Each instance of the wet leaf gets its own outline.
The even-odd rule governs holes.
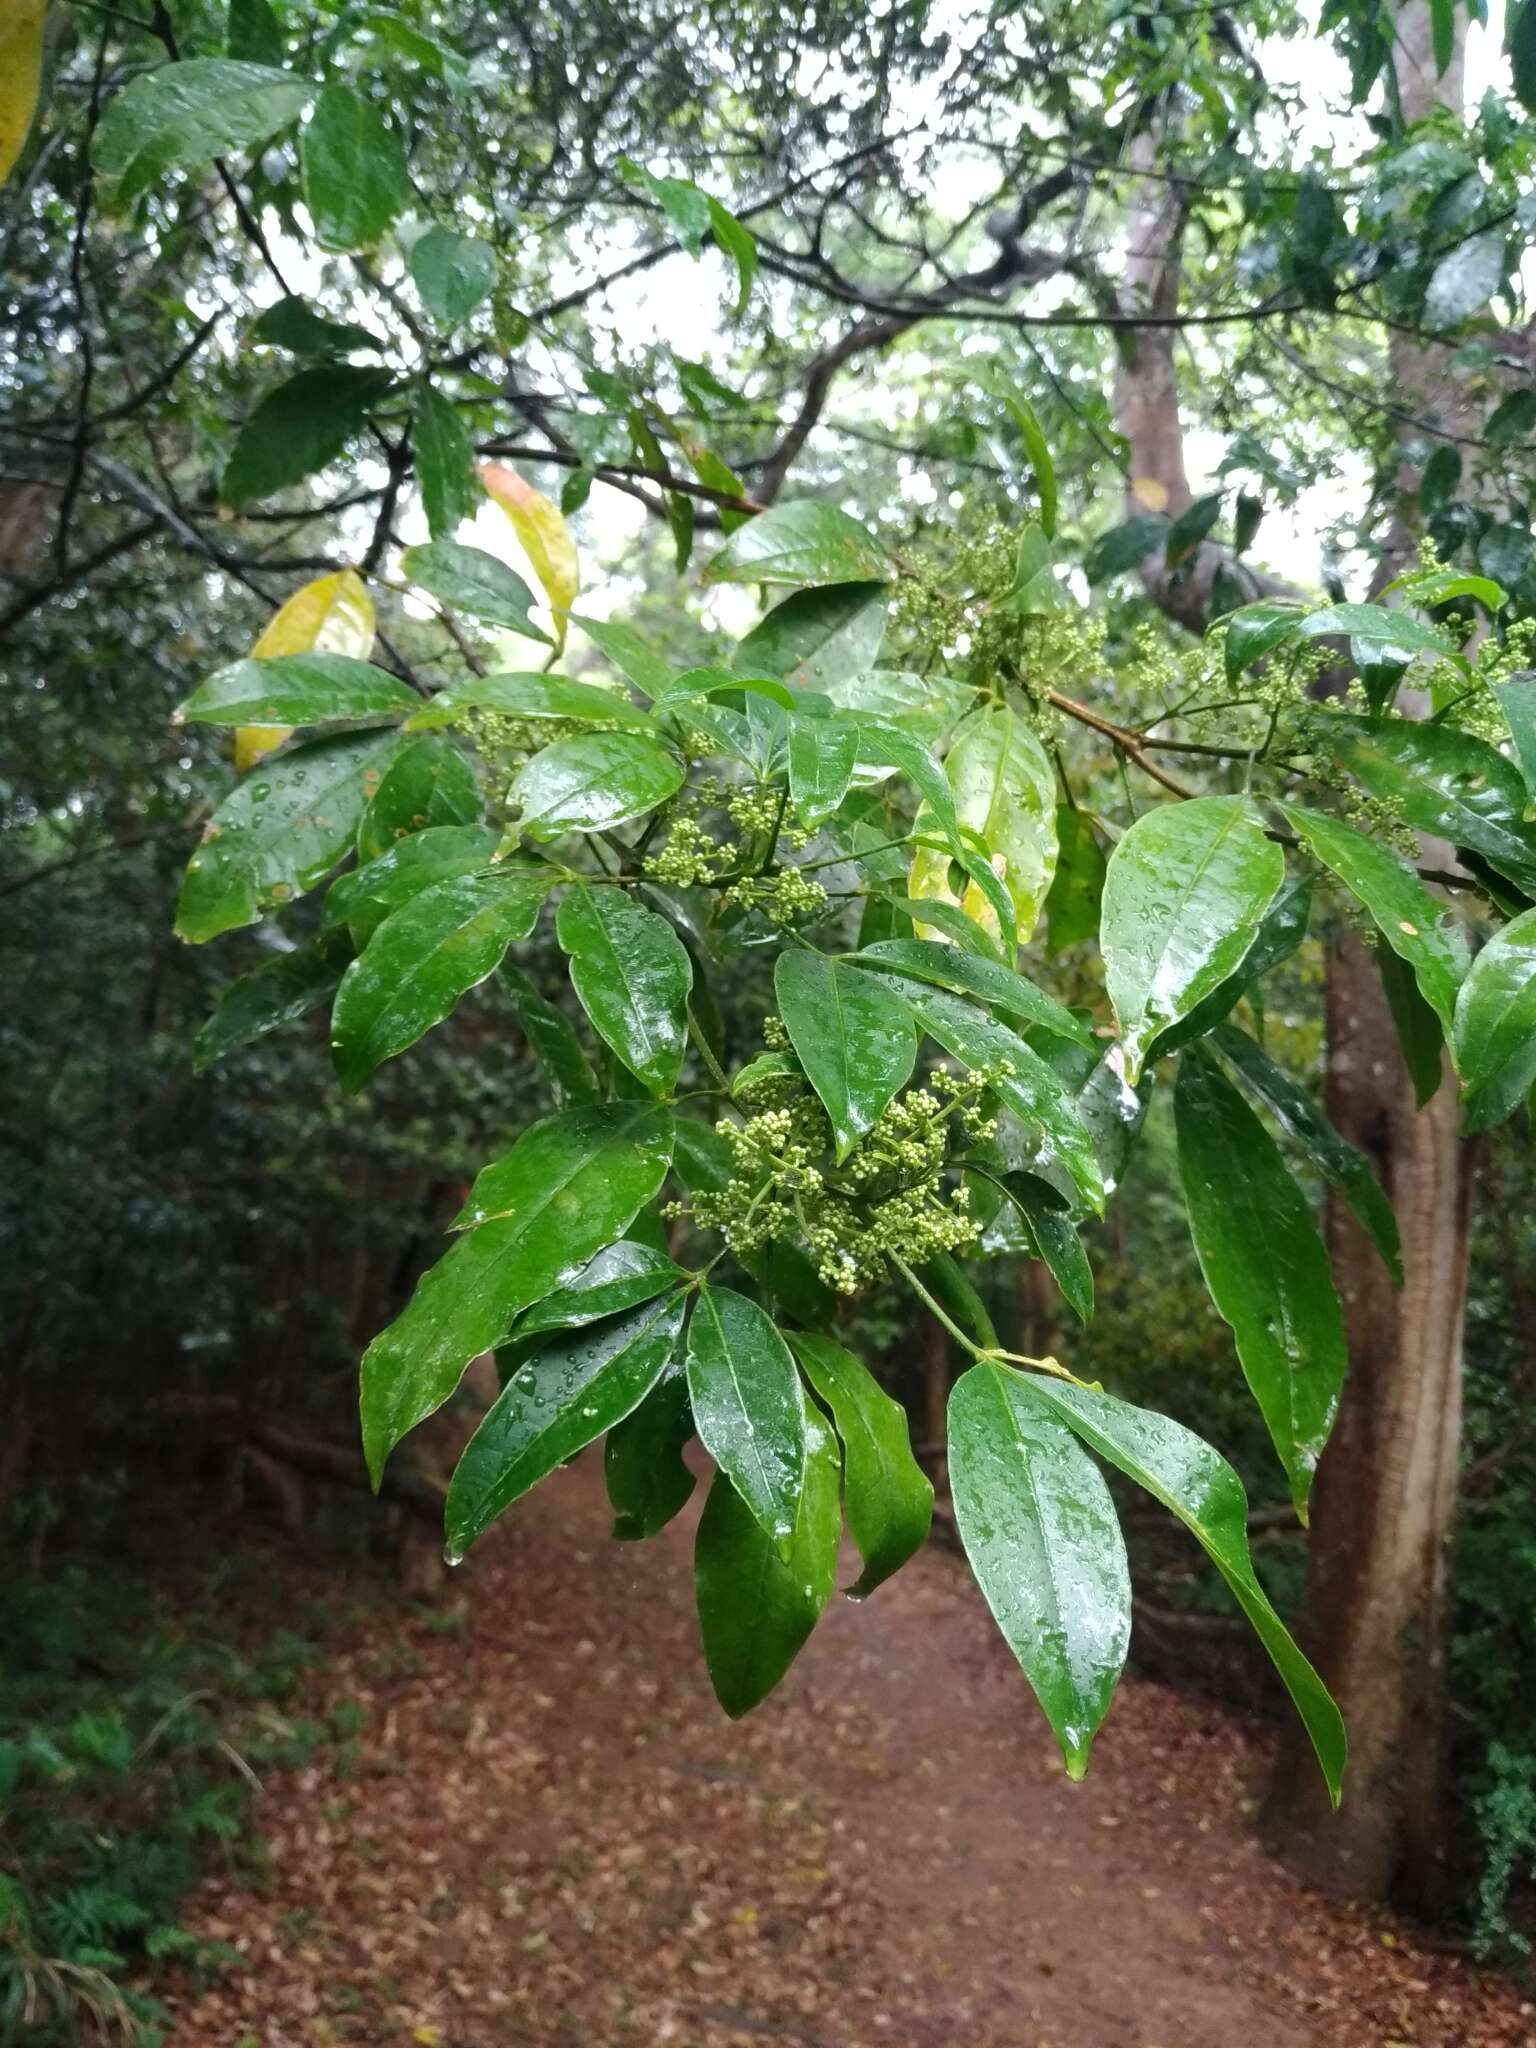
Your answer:
[[[835,506],[801,500],[778,503],[745,522],[704,568],[701,579],[706,583],[729,581],[762,584],[821,585],[889,581],[891,570],[881,547],[864,526]]]
[[[879,969],[975,997],[1017,1021],[1090,1046],[1096,1043],[1090,1027],[1044,991],[1001,963],[938,941],[909,938],[873,942],[848,958],[853,965],[869,964]]]
[[[115,204],[125,208],[169,170],[196,170],[224,154],[259,145],[295,119],[314,96],[315,86],[276,67],[203,56],[166,64],[136,76],[111,97],[91,143],[91,164],[104,179],[115,181]]]
[[[846,961],[809,951],[789,949],[778,955],[774,977],[776,1005],[804,1073],[825,1107],[833,1128],[837,1162],[844,1161],[913,1072],[918,1036],[910,1008],[878,977],[860,973]]]
[[[513,471],[499,465],[485,465],[480,474],[485,490],[506,514],[547,599],[554,620],[556,644],[564,646],[568,616],[580,589],[580,568],[577,548],[563,517],[554,505]]]
[[[506,672],[471,678],[435,695],[409,720],[411,730],[431,730],[460,722],[466,710],[487,709],[520,721],[536,724],[541,720],[577,721],[588,724],[654,732],[650,717],[621,692],[559,676],[534,673]]]
[[[571,982],[594,1028],[634,1075],[655,1093],[665,1094],[675,1086],[687,1040],[687,1003],[693,980],[692,964],[682,942],[665,918],[635,902],[622,888],[572,888],[560,904],[556,927],[559,944],[570,960]]]
[[[1128,1080],[1134,1085],[1155,1038],[1233,975],[1253,944],[1265,913],[1284,881],[1283,851],[1265,836],[1245,799],[1234,797],[1212,797],[1159,806],[1136,819],[1109,859],[1103,899],[1102,942],[1109,992],[1120,1026]]]
[[[348,1091],[359,1090],[383,1061],[407,1049],[452,1011],[462,995],[492,974],[510,945],[530,933],[554,876],[548,869],[508,862],[489,872],[465,874],[432,883],[383,919],[341,982],[333,1015],[331,1047],[335,1068]]]
[[[1304,1521],[1313,1475],[1331,1428],[1347,1361],[1343,1319],[1329,1263],[1306,1198],[1262,1124],[1215,1065],[1192,1050],[1181,1055],[1175,1102],[1179,1171],[1194,1244],[1213,1302],[1233,1332],[1239,1359],[1287,1475],[1293,1503]]]
[[[688,1331],[688,1381],[696,1431],[704,1447],[774,1543],[786,1543],[794,1530],[803,1486],[807,1448],[807,1410],[794,1362],[785,1341],[761,1307],[736,1291],[702,1285]]]
[[[376,858],[339,877],[326,895],[325,918],[327,925],[347,924],[358,947],[364,946],[383,919],[432,884],[489,867],[500,835],[488,826],[430,826],[397,842]]]
[[[483,240],[434,226],[421,235],[411,246],[409,268],[421,302],[435,325],[446,331],[456,327],[486,299],[496,280],[495,250]]]
[[[358,828],[358,851],[361,862],[372,861],[412,833],[431,827],[475,824],[480,821],[484,808],[472,760],[449,741],[435,736],[409,741],[393,755],[369,800]]]
[[[361,1409],[364,1447],[375,1488],[393,1445],[449,1398],[470,1360],[501,1343],[520,1311],[575,1275],[595,1253],[619,1236],[658,1192],[671,1161],[672,1119],[655,1105],[617,1104],[573,1109],[530,1127],[505,1156],[481,1171],[459,1220],[466,1233],[422,1278],[406,1308],[370,1345],[362,1363]]]
[[[298,1020],[331,999],[353,952],[346,934],[330,933],[282,953],[223,989],[213,1013],[198,1033],[194,1047],[194,1064],[199,1071],[216,1060]]]
[[[1005,1367],[978,1363],[956,1381],[949,1400],[949,1461],[956,1522],[973,1572],[1007,1642],[1033,1688],[1060,1745],[1069,1777],[1080,1780],[1124,1663],[1130,1633],[1131,1590],[1123,1540],[1107,1484],[1066,1427],[1037,1396],[1033,1383]]]
[[[696,1481],[681,1454],[694,1433],[685,1370],[680,1363],[668,1369],[634,1412],[609,1431],[605,1447],[605,1480],[614,1518],[612,1534],[617,1541],[648,1540],[668,1524],[692,1496]]]
[[[517,773],[509,793],[511,802],[521,809],[521,828],[535,840],[550,840],[569,832],[596,832],[646,814],[678,791],[685,777],[681,762],[655,742],[627,732],[595,732],[555,742],[530,758]]]
[[[317,239],[323,249],[343,251],[370,246],[380,240],[410,197],[411,188],[403,146],[380,105],[344,84],[333,83],[323,87],[299,142],[303,193]]]
[[[335,722],[398,718],[421,702],[414,691],[399,679],[363,661],[336,654],[315,653],[241,660],[215,673],[176,709],[175,721],[226,726],[294,727]]]
[[[1452,1045],[1465,1093],[1465,1130],[1470,1134],[1503,1120],[1527,1098],[1536,1079],[1536,912],[1535,908],[1510,921],[1476,956],[1461,990],[1455,1010]]]
[[[797,591],[781,601],[740,642],[732,659],[737,670],[778,677],[798,688],[825,690],[835,683],[873,667],[886,630],[888,611],[887,586],[881,581],[839,583]]]
[[[500,560],[481,549],[441,539],[406,550],[402,558],[402,573],[451,609],[506,628],[519,635],[548,643],[548,637],[529,615],[535,598],[522,578]]]
[[[865,1365],[841,1345],[825,1335],[794,1332],[788,1340],[811,1385],[828,1407],[843,1447],[844,1502],[849,1526],[865,1567],[849,1594],[862,1599],[896,1572],[926,1542],[932,1517],[933,1488],[912,1454],[906,1411],[881,1388]]]

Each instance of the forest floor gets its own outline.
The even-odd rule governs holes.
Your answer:
[[[318,1704],[367,1711],[354,1751],[271,1783],[256,1810],[270,1846],[270,1884],[262,1895],[213,1879],[190,1901],[185,1924],[237,1947],[248,1963],[203,1990],[157,1988],[175,2012],[166,2048],[321,2048],[342,2042],[436,2048],[1259,2048],[1536,2048],[1536,2004],[1385,1916],[1327,1903],[1292,1884],[1256,1843],[1253,1827],[1273,1734],[1147,1681],[1124,1684],[1082,1787],[1067,1784],[1034,1703],[957,1558],[932,1547],[865,1605],[836,1600],[779,1694],[739,1725],[725,1721],[710,1697],[691,1618],[691,1509],[649,1546],[611,1544],[598,1462],[589,1456],[552,1480],[477,1553],[447,1615],[371,1622],[316,1682]]]

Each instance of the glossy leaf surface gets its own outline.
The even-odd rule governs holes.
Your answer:
[[[475,824],[480,820],[484,808],[471,759],[450,741],[434,736],[410,741],[400,747],[387,764],[358,824],[359,859],[370,862],[412,833],[431,827]]]
[[[600,727],[607,726],[652,732],[650,717],[620,692],[556,675],[507,672],[472,678],[434,696],[409,722],[412,730],[430,730],[457,723],[468,709],[488,709],[522,721],[572,720]]]
[[[176,722],[228,725],[303,726],[400,717],[421,701],[403,681],[366,662],[331,653],[309,653],[265,659],[246,658],[216,672],[177,708]]]
[[[1128,1079],[1134,1084],[1154,1039],[1235,973],[1256,938],[1261,921],[1285,878],[1282,849],[1266,838],[1243,798],[1212,797],[1161,806],[1142,815],[1128,830],[1109,859],[1103,899],[1102,942],[1109,992],[1120,1026]]]
[[[194,1048],[194,1063],[199,1070],[231,1052],[301,1019],[331,998],[352,956],[352,947],[345,934],[330,933],[278,955],[224,989],[214,1011],[198,1033]]]
[[[1094,1451],[1146,1490],[1190,1530],[1225,1580],[1276,1667],[1306,1727],[1336,1805],[1348,1752],[1345,1728],[1334,1701],[1277,1616],[1253,1572],[1246,1533],[1247,1499],[1239,1476],[1215,1450],[1177,1422],[1094,1389],[1043,1379],[1029,1383],[1037,1399],[1051,1407]]]
[[[619,1236],[659,1190],[670,1163],[673,1125],[665,1112],[653,1106],[627,1104],[574,1109],[530,1127],[504,1157],[481,1171],[461,1217],[466,1232],[421,1280],[405,1309],[370,1345],[362,1363],[362,1430],[369,1471],[376,1486],[393,1445],[448,1398],[471,1359],[501,1342],[520,1311],[575,1274],[595,1253]]]
[[[498,869],[453,877],[430,884],[381,922],[341,983],[332,1020],[332,1055],[338,1074],[349,1092],[359,1090],[383,1061],[407,1049],[452,1011],[462,995],[493,973],[510,944],[531,932],[552,877],[548,870],[508,862]]]
[[[1464,935],[1418,877],[1391,849],[1333,817],[1290,804],[1277,807],[1308,851],[1324,864],[1366,908],[1389,946],[1412,970],[1423,996],[1449,1032],[1459,987],[1466,973],[1468,954]]]
[[[604,1469],[609,1501],[614,1513],[612,1536],[619,1541],[644,1541],[658,1533],[688,1502],[697,1482],[681,1455],[694,1432],[685,1371],[680,1362],[667,1370],[635,1411],[609,1431],[605,1446]]]
[[[475,470],[473,443],[452,402],[434,386],[427,383],[418,393],[412,428],[417,480],[430,533],[435,539],[450,541],[461,523],[473,515],[481,499]]]
[[[795,1527],[804,1478],[807,1447],[807,1412],[794,1361],[783,1338],[761,1307],[733,1290],[702,1285],[688,1330],[688,1381],[695,1425],[700,1441],[774,1543],[786,1542]]]
[[[1450,726],[1392,717],[1376,721],[1335,715],[1326,726],[1328,742],[1364,786],[1410,825],[1481,853],[1499,871],[1528,893],[1536,894],[1536,831],[1524,817],[1530,799],[1518,768],[1486,741]]]
[[[568,1285],[555,1289],[520,1315],[508,1341],[515,1345],[552,1331],[577,1328],[635,1308],[680,1285],[688,1276],[664,1252],[632,1239],[621,1239],[601,1250]]]
[[[1356,1218],[1371,1239],[1398,1286],[1403,1282],[1400,1236],[1395,1213],[1365,1153],[1344,1139],[1317,1105],[1285,1070],[1278,1066],[1252,1037],[1234,1025],[1222,1024],[1213,1034],[1213,1043],[1251,1093],[1264,1104],[1305,1151],[1313,1166],[1344,1193]]]
[[[116,181],[116,204],[127,206],[169,170],[197,170],[225,153],[259,145],[296,118],[315,93],[312,84],[276,67],[211,57],[195,57],[139,74],[110,99],[91,143],[91,161],[101,176]]]
[[[926,1542],[932,1517],[933,1488],[912,1453],[906,1412],[880,1386],[864,1363],[829,1336],[799,1332],[790,1334],[790,1344],[814,1390],[830,1410],[843,1450],[844,1502],[848,1523],[865,1568],[849,1594],[862,1598],[895,1573]]]
[[[633,1411],[659,1379],[675,1351],[683,1322],[683,1297],[676,1293],[548,1341],[518,1366],[466,1446],[450,1484],[445,1510],[445,1530],[450,1550],[462,1554],[499,1514],[562,1463]]]
[[[882,979],[860,973],[846,961],[813,952],[789,949],[778,956],[774,979],[777,1008],[803,1070],[826,1109],[833,1128],[837,1161],[844,1160],[912,1073],[917,1049],[917,1032],[910,1009]]]
[[[532,839],[549,840],[568,832],[595,832],[645,814],[679,790],[685,777],[681,762],[657,743],[629,732],[595,732],[555,742],[527,760],[516,776],[509,796],[521,808],[521,827]]]
[[[302,370],[265,397],[238,436],[219,488],[223,502],[238,509],[299,483],[330,463],[364,426],[372,408],[389,390],[393,378],[387,369],[343,363],[330,363]]]
[[[949,1400],[949,1462],[956,1521],[973,1572],[1007,1642],[1033,1688],[1060,1745],[1069,1777],[1079,1780],[1124,1664],[1130,1634],[1131,1592],[1124,1543],[1107,1485],[1072,1433],[1035,1394],[1033,1383],[1004,1367],[978,1363],[956,1381]]]
[[[512,470],[489,464],[480,471],[485,490],[505,512],[545,594],[554,619],[557,643],[564,645],[567,617],[580,589],[580,564],[575,542],[559,510]]]
[[[520,576],[496,557],[479,548],[441,539],[406,550],[401,562],[404,574],[453,610],[467,611],[471,616],[547,643],[548,636],[530,617],[534,596]]]
[[[1327,1256],[1308,1203],[1264,1126],[1213,1063],[1192,1052],[1182,1055],[1175,1098],[1179,1169],[1194,1245],[1214,1304],[1233,1332],[1240,1361],[1283,1465],[1298,1514],[1304,1521],[1313,1474],[1331,1428],[1347,1361],[1343,1319]]]
[[[853,728],[834,718],[797,717],[789,727],[788,770],[791,800],[795,814],[806,826],[814,827],[823,823],[837,810],[846,795],[852,779],[857,753],[857,736]]]
[[[705,583],[728,581],[762,584],[825,585],[889,580],[890,569],[882,549],[865,527],[835,506],[801,500],[778,503],[744,523],[703,569]]]
[[[496,255],[491,246],[483,240],[434,226],[418,237],[411,247],[409,268],[421,302],[435,325],[448,331],[468,317],[490,293],[496,277]]]
[[[1095,1043],[1090,1027],[1032,982],[999,962],[936,941],[900,938],[872,943],[850,958],[854,964],[869,963],[883,970],[978,998],[1008,1016],[1087,1046]]]
[[[561,902],[556,927],[559,944],[570,960],[571,982],[594,1028],[634,1075],[655,1093],[664,1094],[675,1086],[686,1044],[688,999],[693,981],[692,962],[668,920],[641,905],[621,888],[598,887],[571,889]]]
[[[1108,864],[1090,819],[1081,809],[1063,803],[1057,809],[1058,860],[1045,902],[1049,952],[1053,954],[1096,938],[1099,930],[1103,889]]]
[[[775,676],[798,688],[825,690],[832,684],[874,666],[886,629],[888,601],[883,581],[837,583],[796,591],[776,605],[739,643],[732,664],[744,672]]]
[[[1512,920],[1476,955],[1459,996],[1455,1012],[1452,1045],[1465,1093],[1465,1129],[1472,1134],[1504,1119],[1527,1097],[1536,1078],[1536,912],[1535,908]]]
[[[361,947],[387,916],[434,883],[489,867],[500,836],[489,826],[431,826],[400,840],[375,859],[339,877],[326,895],[325,918],[328,925],[346,924]]]
[[[722,1471],[714,1480],[698,1527],[695,1549],[695,1593],[706,1663],[717,1700],[733,1719],[758,1705],[780,1682],[820,1616],[835,1582],[840,1523],[837,1450],[831,1431],[818,1418],[808,1417],[805,1481],[792,1534],[781,1544],[770,1537]]]
[[[180,936],[197,943],[256,920],[266,909],[289,901],[316,885],[348,852],[370,793],[398,741],[393,733],[368,732],[323,739],[259,765],[219,806],[188,866],[178,906],[176,928]]]

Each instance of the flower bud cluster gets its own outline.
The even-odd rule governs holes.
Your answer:
[[[891,1259],[916,1264],[974,1243],[981,1229],[970,1211],[968,1186],[953,1175],[956,1149],[995,1134],[995,1119],[983,1113],[982,1102],[1004,1070],[979,1070],[963,1081],[943,1070],[891,1102],[845,1161],[836,1161],[827,1114],[798,1071],[779,1062],[751,1075],[738,1091],[749,1113],[742,1123],[717,1126],[732,1155],[733,1175],[719,1191],[695,1194],[690,1214],[698,1225],[719,1230],[737,1256],[749,1256],[783,1240],[803,1245],[824,1284],[847,1295],[883,1277]],[[763,1034],[772,1051],[783,1054],[788,1039],[778,1018],[769,1018]]]
[[[694,818],[683,816],[674,820],[664,844],[643,863],[645,873],[652,879],[682,887],[708,885],[729,869],[736,857],[736,848],[717,844]]]
[[[793,866],[785,866],[768,875],[743,877],[724,891],[726,900],[744,909],[758,909],[774,926],[787,927],[822,912],[828,900],[827,890],[819,881]]]

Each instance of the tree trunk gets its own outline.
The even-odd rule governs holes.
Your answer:
[[[1372,953],[1348,933],[1330,947],[1326,992],[1329,1112],[1340,1131],[1372,1158],[1399,1218],[1407,1283],[1399,1293],[1343,1202],[1330,1199],[1326,1233],[1346,1316],[1350,1363],[1333,1437],[1321,1461],[1313,1500],[1308,1587],[1314,1655],[1349,1724],[1352,1757],[1340,1813],[1333,1815],[1305,1741],[1289,1728],[1268,1809],[1271,1843],[1304,1877],[1334,1891],[1431,1908],[1444,1901],[1449,1860],[1444,1775],[1446,1571],[1460,1448],[1462,1323],[1467,1277],[1471,1172],[1450,1084],[1418,1112]],[[1146,328],[1135,334],[1116,381],[1117,418],[1131,451],[1130,508],[1180,510],[1189,500],[1170,329]],[[1173,188],[1151,188],[1129,231],[1121,310],[1171,311],[1177,298],[1182,209]],[[1413,125],[1440,100],[1460,111],[1463,92],[1460,47],[1442,79],[1434,71],[1429,6],[1410,0],[1394,20],[1398,84],[1405,122]],[[1390,352],[1393,381],[1418,414],[1460,434],[1467,430],[1448,352],[1396,340]],[[1187,584],[1171,590],[1159,559],[1143,565],[1148,592],[1168,614],[1197,630],[1204,621],[1215,551],[1205,547]],[[1402,567],[1415,539],[1418,475],[1405,467],[1378,588]]]
[[[1457,1483],[1461,1406],[1461,1340],[1467,1276],[1471,1154],[1459,1135],[1459,1109],[1449,1077],[1426,1109],[1417,1110],[1374,957],[1356,936],[1345,934],[1332,947],[1327,984],[1328,1111],[1337,1127],[1369,1153],[1396,1211],[1402,1236],[1405,1286],[1399,1291],[1344,1202],[1330,1204],[1327,1237],[1345,1309],[1350,1364],[1339,1415],[1314,1488],[1309,1560],[1310,1648],[1349,1725],[1351,1755],[1342,1808],[1334,1815],[1304,1741],[1288,1733],[1270,1802],[1269,1825],[1283,1858],[1311,1883],[1352,1897],[1397,1898],[1420,1911],[1443,1909],[1449,1893],[1448,1829],[1443,1774],[1448,1549]]]

